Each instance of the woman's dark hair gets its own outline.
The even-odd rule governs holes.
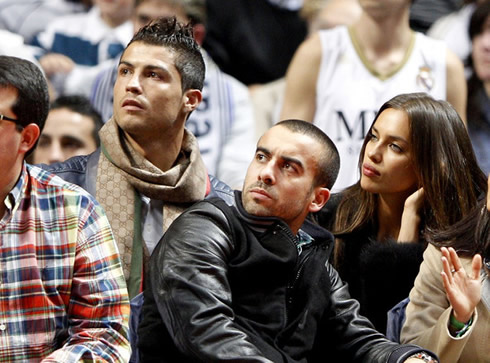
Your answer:
[[[436,231],[431,231],[426,235],[427,241],[438,247],[452,247],[457,251],[460,256],[467,257],[471,257],[478,253],[488,260],[490,259],[490,212],[486,209],[485,200],[481,200],[476,206],[465,218],[453,225],[445,229]]]
[[[438,101],[424,93],[400,94],[386,102],[379,110],[375,119],[368,132],[361,149],[358,166],[361,171],[366,147],[372,127],[384,110],[393,109],[405,112],[409,121],[411,156],[418,182],[418,188],[423,187],[425,199],[421,214],[422,218],[422,232],[428,228],[435,230],[445,228],[455,223],[468,214],[476,203],[479,195],[486,190],[486,177],[479,167],[465,126],[458,114],[450,104],[445,101]],[[340,235],[354,232],[369,225],[377,226],[377,207],[378,195],[361,189],[360,181],[346,189],[337,211],[333,232]],[[335,262],[337,266],[343,260],[343,241],[338,239],[335,255]]]

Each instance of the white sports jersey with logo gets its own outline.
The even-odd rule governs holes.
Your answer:
[[[358,159],[364,138],[380,106],[393,97],[401,93],[426,92],[436,99],[446,99],[446,47],[443,42],[429,38],[420,33],[414,33],[412,44],[401,67],[387,78],[382,79],[370,71],[357,50],[347,27],[341,26],[333,29],[321,31],[322,57],[316,89],[316,109],[314,123],[324,131],[336,145],[340,153],[341,165],[339,176],[333,190],[338,191],[359,181]]]

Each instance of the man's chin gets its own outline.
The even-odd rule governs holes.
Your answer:
[[[245,210],[248,214],[260,217],[268,217],[272,215],[272,213],[269,208],[252,200],[253,201],[245,201],[243,204]]]

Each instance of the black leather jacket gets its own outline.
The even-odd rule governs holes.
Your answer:
[[[333,241],[332,235],[323,228],[307,223],[301,228],[315,239],[299,255],[293,234],[283,221],[273,218],[258,218],[247,214],[241,205],[241,194],[235,191],[235,206],[230,206],[216,198],[198,203],[186,211],[173,223],[152,254],[150,265],[150,281],[145,288],[144,316],[138,332],[141,361],[146,362],[218,361],[237,362],[344,362],[355,361],[378,362],[401,362],[421,348],[411,345],[399,345],[389,341],[375,330],[367,319],[359,315],[359,303],[349,297],[348,289],[328,261]]]
[[[98,163],[100,156],[101,150],[99,147],[96,151],[89,155],[73,157],[63,162],[57,163],[50,165],[41,164],[40,167],[50,172],[59,176],[67,181],[80,186],[94,196],[96,195],[96,179]],[[213,176],[209,176],[211,187],[211,191],[207,197],[219,197],[228,201],[233,201],[233,194],[232,190],[229,186]]]

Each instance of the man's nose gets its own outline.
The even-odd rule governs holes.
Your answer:
[[[58,162],[64,161],[64,155],[63,151],[59,142],[55,141],[53,141],[50,146],[49,159],[49,163],[52,164]]]
[[[130,92],[137,93],[141,93],[141,84],[139,75],[136,73],[134,73],[130,78],[126,86],[126,90]]]
[[[268,163],[264,165],[260,171],[259,175],[259,179],[265,183],[268,184],[275,184],[276,179],[275,176],[274,172],[275,168],[275,165],[273,161],[269,161]]]

